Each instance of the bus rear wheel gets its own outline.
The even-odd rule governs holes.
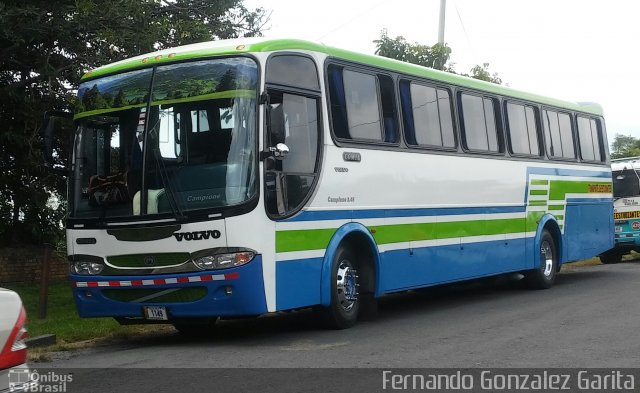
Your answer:
[[[331,288],[331,305],[321,310],[322,316],[327,327],[337,329],[345,329],[353,326],[357,321],[360,307],[359,280],[359,276],[355,268],[356,264],[355,256],[349,247],[341,245],[337,250],[332,263]]]
[[[546,229],[541,233],[540,243],[539,266],[525,273],[525,282],[530,288],[537,289],[547,289],[554,285],[558,264],[558,257],[557,248],[554,240],[550,233]]]

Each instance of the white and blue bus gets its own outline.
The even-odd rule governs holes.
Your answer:
[[[104,66],[85,74],[79,87],[74,118],[76,128],[69,179],[68,249],[74,297],[81,317],[116,317],[121,323],[165,321],[186,332],[208,326],[219,317],[252,316],[286,310],[317,307],[331,327],[348,328],[384,294],[519,271],[533,288],[550,288],[563,263],[595,256],[613,247],[612,182],[604,120],[600,106],[557,100],[377,56],[365,55],[298,40],[249,39],[202,43],[165,50]]]

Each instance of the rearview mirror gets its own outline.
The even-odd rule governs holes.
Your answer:
[[[72,113],[60,111],[51,111],[49,112],[45,112],[43,124],[41,129],[44,145],[44,164],[47,169],[53,172],[61,174],[67,174],[67,168],[54,167],[54,142],[56,127],[56,123],[57,119],[69,119],[73,117]]]

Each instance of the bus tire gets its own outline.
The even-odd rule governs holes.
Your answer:
[[[204,337],[212,335],[214,327],[219,318],[192,318],[176,319],[172,321],[172,324],[177,331],[183,336],[188,337]]]
[[[326,326],[333,329],[344,329],[352,327],[357,321],[360,308],[359,283],[359,277],[356,268],[356,260],[355,255],[348,246],[341,244],[336,251],[332,264],[331,285],[331,305],[321,309],[322,317]]]
[[[623,254],[619,252],[614,250],[611,250],[601,255],[600,254],[599,258],[602,264],[616,264],[621,262]]]
[[[542,232],[540,239],[539,267],[525,272],[525,282],[531,289],[547,289],[553,286],[558,268],[558,254],[555,242],[548,230],[544,229]]]

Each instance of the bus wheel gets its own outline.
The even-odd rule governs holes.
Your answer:
[[[558,265],[558,258],[556,246],[553,238],[549,232],[545,229],[542,233],[540,240],[540,265],[536,268],[525,273],[525,280],[529,287],[536,289],[546,289],[551,287],[554,283]]]
[[[354,255],[348,247],[341,245],[338,249],[332,263],[331,298],[331,305],[322,310],[325,323],[328,327],[336,329],[345,329],[351,327],[356,323],[360,306],[359,283],[359,277],[355,267],[356,260]]]
[[[621,262],[623,254],[614,250],[611,250],[599,256],[601,263],[606,264],[616,264]]]
[[[214,326],[219,318],[186,318],[182,319],[176,319],[171,322],[177,331],[182,335],[186,337],[204,337],[212,335]]]

